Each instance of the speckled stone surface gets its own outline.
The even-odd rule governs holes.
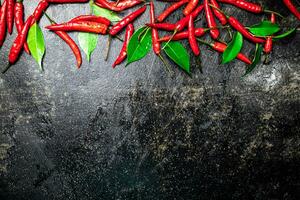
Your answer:
[[[18,63],[5,74],[0,76],[0,200],[81,199],[202,199],[252,199],[293,200],[300,199],[300,146],[299,123],[299,87],[300,33],[276,44],[269,65],[260,64],[252,74],[241,80],[245,65],[237,60],[227,65],[219,65],[219,57],[215,53],[202,46],[202,56],[203,74],[193,63],[192,76],[188,76],[174,66],[174,76],[170,76],[165,70],[160,60],[151,53],[143,61],[130,65],[125,69],[123,65],[113,70],[111,65],[122,44],[118,41],[113,41],[108,62],[104,62],[104,54],[107,38],[102,36],[89,64],[85,59],[81,70],[76,70],[74,57],[68,47],[55,35],[43,29],[47,51],[44,61],[45,71],[41,73],[33,59],[24,53]],[[49,8],[47,13],[59,22],[65,21],[80,13],[89,13],[88,5],[56,5]],[[299,24],[287,11],[280,1],[261,1],[271,9],[278,10],[289,18],[283,23],[287,26],[295,26]],[[238,11],[227,5],[225,10],[240,18],[244,24],[255,24],[262,18]],[[8,48],[13,38],[8,36],[6,44],[1,49],[0,68],[6,67]],[[27,15],[37,5],[36,1],[24,0]],[[253,46],[246,43],[243,51],[246,55],[253,51]],[[146,13],[135,26],[141,26],[148,18]],[[49,23],[44,17],[40,22],[41,28]],[[165,4],[157,2],[157,9],[163,9]],[[204,25],[205,20],[199,20],[199,26]],[[77,40],[76,33],[71,33],[72,37]]]

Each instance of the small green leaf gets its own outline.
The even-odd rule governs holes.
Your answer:
[[[188,73],[190,73],[190,60],[189,55],[187,51],[180,42],[172,41],[171,41],[165,46],[164,50],[167,55],[180,67],[185,71]]]
[[[241,33],[237,32],[236,32],[233,37],[232,41],[230,42],[225,50],[222,55],[222,64],[228,63],[229,62],[236,58],[237,54],[238,55],[242,48],[243,44],[243,37]]]
[[[290,35],[296,31],[296,28],[294,28],[284,33],[279,35],[273,36],[273,39],[277,39],[275,40],[281,39]]]
[[[142,27],[136,31],[135,32],[132,36],[129,42],[127,49],[127,65],[131,63],[141,59],[146,56],[149,51],[150,51],[152,38],[151,37],[151,32],[149,31],[150,29],[146,27]]]
[[[45,52],[45,48],[44,37],[40,27],[39,27],[37,23],[34,23],[30,28],[28,33],[27,40],[28,46],[32,56],[37,62],[39,65],[41,70],[43,70],[42,65],[42,60]]]
[[[92,4],[92,10],[95,15],[98,16],[104,17],[110,20],[110,21],[117,22],[115,21],[120,21],[121,18],[114,12],[110,10],[108,10],[104,8],[102,8],[94,4]]]
[[[260,36],[262,37],[266,36],[270,36],[279,31],[280,29],[278,25],[279,24],[275,24],[270,21],[262,21],[261,23],[254,25],[251,27],[250,27],[249,31],[256,36]]]
[[[95,49],[97,45],[98,37],[98,35],[93,33],[81,32],[78,35],[79,44],[82,49],[85,53],[87,57],[87,60],[90,61],[90,57],[92,53]]]
[[[241,77],[244,77],[253,71],[257,65],[261,60],[261,56],[263,51],[263,46],[259,44],[257,44],[256,47],[255,57],[254,58],[251,65],[247,68],[245,74]]]

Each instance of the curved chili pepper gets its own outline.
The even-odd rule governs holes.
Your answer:
[[[160,47],[159,36],[158,32],[156,28],[152,28],[152,41],[153,49],[154,53],[158,55],[159,53],[160,55],[160,49],[161,49]],[[150,22],[153,23],[155,22],[155,14],[153,1],[151,1],[150,4]]]
[[[121,20],[110,29],[109,34],[113,36],[114,36],[118,33],[125,27],[130,23],[132,22],[138,17],[145,12],[146,8],[146,6],[144,6],[140,8],[133,12],[132,13]]]
[[[73,31],[78,31],[95,33],[100,34],[106,34],[108,27],[107,25],[95,22],[89,21],[79,21],[75,22],[69,22],[61,24],[56,24],[44,27],[46,28],[53,31],[66,31],[64,32]]]
[[[204,0],[204,7],[206,15],[207,23],[209,28],[211,28],[210,32],[211,36],[213,39],[217,39],[219,37],[220,33],[218,29],[216,29],[217,25],[211,9],[209,3],[209,1],[208,0]]]
[[[89,1],[90,0],[47,0],[47,2],[52,3],[61,3],[59,4],[64,3],[85,3]]]
[[[179,1],[173,4],[162,12],[157,18],[157,21],[160,22],[164,21],[168,16],[182,6],[188,2],[190,1],[188,0],[181,0],[183,1]]]
[[[34,19],[36,20],[33,20],[33,24],[35,22],[38,22],[42,16],[44,12],[45,12],[49,5],[50,4],[46,1],[48,0],[44,0],[40,1],[38,5],[35,9],[33,13]]]
[[[215,41],[214,43],[210,44],[209,44],[211,48],[221,53],[223,53],[227,47],[227,45],[220,42]],[[241,53],[240,52],[237,56],[237,60],[238,59],[246,63],[247,64],[251,64],[252,62],[248,57]]]
[[[144,2],[140,0],[131,0],[121,1],[117,3],[119,4],[114,3],[110,3],[105,0],[95,0],[95,4],[101,7],[111,10],[111,11],[120,12],[127,9],[135,6],[142,3]]]
[[[270,37],[267,37],[266,42],[264,47],[264,51],[267,55],[268,54],[272,51],[273,45],[273,39],[270,35]],[[276,22],[276,17],[274,13],[272,13],[271,16],[271,22],[274,23]]]
[[[6,33],[6,21],[5,21],[6,19],[7,1],[5,0],[4,1],[1,8],[0,13],[0,48],[3,44],[5,39]]]
[[[114,69],[116,65],[118,65],[124,61],[127,55],[127,47],[131,37],[132,36],[134,32],[134,28],[133,24],[129,24],[126,29],[125,37],[124,41],[123,46],[120,53],[118,57],[114,63],[113,66]]]
[[[103,17],[99,16],[89,15],[82,15],[78,16],[70,20],[69,22],[85,21],[92,21],[104,24],[108,26],[109,26],[111,22],[107,19]]]
[[[170,40],[170,39],[175,41],[179,40],[188,39],[189,33],[188,31],[186,31],[178,33],[173,36],[171,35],[165,36],[159,39],[160,42],[166,42]],[[196,37],[200,37],[204,35],[207,29],[201,28],[196,28],[195,31],[195,35]]]
[[[192,16],[190,15],[189,19],[188,28],[188,37],[190,46],[195,56],[196,56],[200,55],[200,51],[196,38],[195,34],[194,21]]]
[[[14,11],[14,15],[16,16],[14,16],[16,28],[18,33],[20,33],[21,32],[24,25],[23,17],[24,15],[24,7],[22,1],[24,0],[17,0],[17,2],[15,4]],[[25,42],[24,45],[24,49],[27,54],[30,54],[30,52],[27,42]]]
[[[29,16],[23,27],[22,31],[18,34],[10,50],[9,55],[9,62],[10,64],[14,64],[17,60],[23,47],[26,40],[28,31],[32,22],[33,20],[34,22],[34,18],[31,14],[31,16]]]
[[[263,8],[259,5],[254,3],[249,2],[245,0],[218,0],[219,2],[233,5],[244,10],[254,13],[261,13],[263,12]]]
[[[219,20],[222,25],[228,24],[227,23],[227,19],[225,15],[221,12],[218,10],[213,8],[214,15],[215,15],[218,20]],[[210,0],[210,3],[215,7],[219,9],[220,9],[220,7],[216,0]]]
[[[197,6],[199,2],[199,0],[190,0],[188,4],[183,11],[184,16],[185,15],[189,15]]]
[[[11,34],[13,29],[14,15],[14,0],[7,0],[7,15],[6,17],[7,27],[9,34]]]
[[[297,9],[295,5],[290,1],[292,0],[283,0],[284,3],[287,7],[292,13],[292,14],[298,18],[299,21],[300,19],[300,13]]]
[[[264,39],[253,36],[237,19],[231,16],[231,17],[228,18],[228,23],[235,29],[239,32],[246,38],[251,41],[255,43],[264,43],[265,41]]]

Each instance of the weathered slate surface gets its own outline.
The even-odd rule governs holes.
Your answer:
[[[23,54],[18,63],[6,74],[0,77],[0,199],[190,199],[299,199],[300,184],[299,83],[300,38],[299,34],[277,44],[271,57],[272,61],[269,65],[260,65],[251,75],[244,79],[240,78],[244,71],[244,64],[237,61],[225,66],[218,66],[219,59],[217,55],[203,47],[202,57],[203,74],[194,65],[191,78],[174,67],[175,76],[171,77],[165,70],[160,60],[152,54],[142,61],[125,68],[121,66],[114,70],[110,66],[117,54],[121,45],[117,40],[113,42],[109,63],[103,61],[106,39],[101,39],[89,65],[86,60],[80,70],[75,70],[75,61],[68,47],[56,36],[43,29],[47,45],[47,53],[44,60],[45,72],[40,73],[34,61],[27,55]],[[58,21],[64,21],[80,13],[88,13],[87,5],[59,5],[50,7],[47,12]],[[244,12],[235,11],[234,15],[240,17],[245,24],[254,24],[260,19]],[[272,9],[276,9],[287,15],[287,11],[279,1],[263,1]],[[1,68],[5,67],[8,50],[5,46],[1,50]],[[38,3],[25,1],[27,14],[31,11]],[[289,16],[287,26],[297,24],[292,16]],[[247,54],[252,50],[248,44],[243,51]],[[49,23],[43,18],[40,23],[42,27]],[[227,7],[227,12],[232,12],[232,7]],[[139,24],[148,19],[146,15]],[[165,6],[160,4],[160,10]]]

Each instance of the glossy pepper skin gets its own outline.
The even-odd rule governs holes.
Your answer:
[[[124,18],[112,27],[109,32],[110,35],[114,36],[120,32],[125,27],[130,23],[132,22],[138,17],[145,12],[145,11],[147,7],[145,6],[142,7],[137,10],[133,12],[129,15]]]
[[[213,12],[216,17],[220,22],[222,25],[226,25],[227,23],[227,19],[225,15],[223,13],[216,9],[212,8]],[[219,9],[220,9],[220,7],[217,1],[218,0],[210,0],[210,3],[215,7]]]
[[[43,12],[45,12],[49,5],[49,3],[45,0],[41,0],[43,1],[40,1],[38,5],[35,9],[33,13],[34,19],[36,20],[33,20],[33,24],[35,22],[38,22],[41,18],[43,14]]]
[[[168,16],[178,9],[185,4],[189,2],[189,0],[184,0],[176,2],[163,11],[157,18],[157,21],[160,22],[164,21]]]
[[[300,11],[298,11],[296,6],[293,4],[291,0],[283,0],[284,3],[287,7],[292,13],[295,17],[297,17],[298,20],[300,20]]]
[[[201,55],[200,54],[200,49],[197,42],[195,34],[194,21],[192,16],[190,14],[188,25],[188,37],[190,46],[195,56]]]
[[[160,54],[161,46],[160,46],[158,30],[155,28],[153,28],[151,29],[152,33],[152,40],[153,50],[156,55],[159,55]],[[155,22],[155,16],[154,5],[152,1],[150,3],[150,22],[153,23]]]
[[[178,33],[173,36],[171,35],[165,36],[159,39],[160,42],[166,42],[170,40],[170,39],[174,41],[182,40],[184,39],[188,39],[189,33],[188,31],[186,31]],[[200,37],[204,35],[206,31],[206,29],[202,28],[196,28],[195,31],[195,35],[196,37]]]
[[[89,1],[90,0],[47,0],[48,3],[60,3],[58,4],[67,3],[85,3]]]
[[[12,34],[13,27],[14,17],[14,2],[15,4],[14,0],[7,0],[7,15],[6,17],[7,27],[9,34]]]
[[[23,16],[24,18],[24,7],[22,1],[23,0],[19,0],[15,3],[14,10],[14,16],[15,14],[14,19],[16,28],[18,33],[20,33],[21,32],[24,25]],[[24,45],[24,51],[28,54],[30,54],[30,52],[27,42],[25,42]]]
[[[199,2],[199,0],[190,0],[189,2],[183,11],[183,14],[187,16],[188,15],[196,8]]]
[[[95,4],[101,7],[111,10],[111,11],[120,12],[127,9],[131,8],[139,4],[143,3],[143,1],[141,0],[129,0],[119,1],[117,5],[116,2],[107,2],[107,0],[95,0]]]
[[[69,22],[61,24],[56,24],[44,27],[53,31],[62,31],[66,32],[73,31],[78,31],[95,33],[99,34],[103,34],[103,35],[107,33],[108,26],[107,25],[96,22],[88,21],[79,21],[75,22]]]
[[[270,37],[267,37],[266,42],[264,47],[264,51],[267,55],[268,54],[272,51],[273,45],[273,39],[270,35]],[[274,13],[272,13],[271,16],[271,21],[272,23],[276,23],[276,17]]]
[[[78,16],[70,20],[70,22],[86,21],[91,21],[101,23],[106,25],[109,26],[111,22],[107,19],[103,17],[91,15],[81,15],[79,16]]]
[[[113,65],[113,68],[115,68],[117,64],[118,65],[124,61],[127,56],[127,47],[131,37],[132,36],[134,32],[134,28],[133,24],[129,24],[128,26],[127,24],[126,30],[125,37],[121,51],[119,55]]]
[[[1,8],[0,13],[0,48],[3,44],[5,39],[6,33],[6,19],[7,1],[5,0],[4,1]]]
[[[34,22],[34,18],[31,14],[31,16],[29,16],[23,27],[22,31],[18,34],[10,50],[9,55],[9,62],[10,64],[14,64],[17,60],[21,52],[22,48],[23,47],[25,42],[27,38],[27,34],[29,29],[32,22],[33,20]]]
[[[218,29],[216,29],[217,25],[217,24],[214,17],[213,13],[210,7],[209,2],[208,0],[204,0],[204,6],[205,12],[207,23],[209,28],[211,28],[210,32],[211,36],[213,39],[217,39],[219,37],[220,33]]]
[[[253,36],[237,19],[231,16],[231,17],[228,18],[228,23],[235,29],[239,32],[246,38],[251,41],[255,43],[264,43],[265,41],[264,39]]]
[[[233,5],[244,10],[254,13],[261,13],[263,12],[263,8],[258,4],[253,3],[243,0],[218,0],[219,2]]]
[[[214,42],[213,44],[210,44],[211,48],[218,52],[223,53],[227,47],[227,45],[220,42],[216,42],[218,41]],[[240,52],[237,56],[237,60],[238,59],[244,62],[245,62],[245,63],[250,65],[252,62],[248,57],[241,53]]]

